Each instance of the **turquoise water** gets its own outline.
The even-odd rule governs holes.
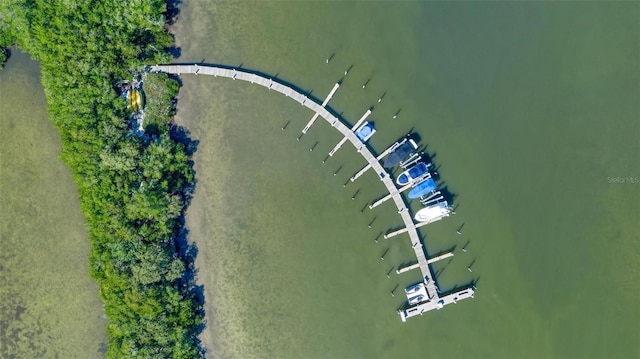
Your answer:
[[[443,290],[478,279],[477,298],[401,323],[395,311],[403,299],[388,294],[397,284],[400,289],[420,279],[418,272],[384,277],[389,269],[414,259],[406,236],[374,243],[375,236],[402,224],[391,203],[359,214],[365,204],[383,195],[384,189],[372,172],[343,189],[342,184],[365,163],[354,150],[346,146],[323,166],[322,160],[340,137],[327,125],[319,121],[299,142],[295,139],[312,114],[289,99],[250,84],[206,77],[184,76],[176,120],[187,127],[200,142],[194,158],[198,182],[187,220],[191,238],[198,244],[198,277],[204,286],[208,325],[202,336],[212,357],[361,358],[427,357],[632,358],[640,356],[639,219],[640,160],[638,2],[453,3],[271,2],[183,3],[180,17],[173,29],[182,52],[179,62],[201,61],[246,67],[273,74],[323,98],[352,66],[329,105],[353,124],[371,105],[377,132],[370,143],[378,152],[411,129],[420,134],[449,189],[456,194],[457,215],[422,229],[430,255],[456,245],[454,260],[433,266]],[[462,236],[454,231],[464,223]]]

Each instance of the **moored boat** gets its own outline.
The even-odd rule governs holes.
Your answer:
[[[401,186],[405,185],[419,178],[428,173],[428,167],[424,162],[419,162],[413,166],[400,174],[397,178],[396,183]]]
[[[397,165],[409,156],[412,152],[416,150],[418,146],[411,138],[396,148],[385,160],[384,165],[385,168],[389,168],[393,167]]]
[[[435,182],[432,178],[428,178],[415,186],[408,194],[408,198],[415,199],[425,195],[437,189],[437,187]]]
[[[371,123],[367,121],[355,131],[356,136],[360,139],[363,143],[370,139],[376,131],[372,123]]]
[[[422,222],[434,221],[446,216],[448,216],[451,211],[447,201],[442,201],[430,206],[425,207],[418,211],[414,217],[415,221]]]

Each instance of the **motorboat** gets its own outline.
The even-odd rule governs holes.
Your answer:
[[[370,139],[376,131],[373,124],[367,121],[362,125],[355,131],[356,136],[360,139],[363,143]]]
[[[423,283],[417,283],[406,288],[405,291],[406,295],[409,296],[418,292],[423,288]]]
[[[428,166],[423,162],[419,162],[407,170],[401,173],[397,178],[396,183],[401,186],[403,186],[421,177],[428,172]]]
[[[385,160],[384,164],[383,164],[385,168],[391,168],[401,163],[405,159],[414,151],[417,149],[417,145],[414,140],[410,139],[397,147]]]
[[[417,304],[423,301],[424,299],[424,295],[418,295],[413,297],[412,297],[408,299],[408,304],[411,305]]]
[[[448,216],[451,211],[451,209],[446,201],[442,201],[427,207],[425,207],[418,211],[414,217],[415,220],[419,222],[429,222],[437,220],[443,217]]]
[[[421,182],[416,185],[408,194],[408,199],[415,199],[425,195],[434,191],[437,187],[435,182],[432,178],[428,178]]]

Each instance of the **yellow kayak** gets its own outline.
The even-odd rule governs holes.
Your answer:
[[[143,94],[141,90],[135,90],[136,96],[136,102],[138,110],[142,110],[144,106],[143,103]]]
[[[131,90],[127,90],[126,95],[126,101],[127,107],[128,109],[132,107],[132,94]]]
[[[137,90],[133,90],[132,92],[131,90],[131,103],[134,111],[138,111],[137,94]]]

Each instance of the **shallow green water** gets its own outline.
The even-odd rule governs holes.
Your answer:
[[[29,59],[28,55],[15,51],[0,73],[0,358],[100,358],[105,348],[105,321],[98,291],[98,285],[88,277],[89,244],[84,219],[80,212],[75,185],[68,170],[57,157],[60,151],[60,137],[47,116],[45,95],[41,85],[38,63]]]
[[[370,143],[378,152],[413,128],[435,156],[444,182],[457,197],[457,215],[424,228],[427,250],[432,254],[456,245],[454,260],[434,265],[442,290],[478,279],[476,299],[402,323],[394,312],[403,300],[388,293],[398,284],[400,289],[419,279],[419,273],[385,276],[389,268],[414,259],[406,236],[374,243],[375,236],[402,224],[391,203],[360,215],[360,208],[383,194],[384,188],[371,172],[344,189],[341,185],[365,163],[348,145],[323,166],[321,161],[340,137],[327,125],[319,121],[299,142],[295,139],[312,114],[284,97],[249,84],[200,76],[184,76],[177,119],[201,142],[195,157],[198,185],[187,219],[191,237],[198,245],[199,278],[205,289],[208,328],[202,335],[212,357],[353,358],[439,357],[632,358],[640,356],[639,205],[640,148],[638,2],[513,3],[509,2],[397,3],[197,2],[182,5],[180,17],[173,29],[182,52],[179,62],[200,61],[242,66],[273,74],[323,98],[348,67],[354,65],[329,105],[353,123],[372,105],[377,132]],[[463,235],[454,232],[463,223]],[[379,256],[389,248],[384,262]],[[468,241],[467,254],[460,250]],[[625,183],[612,183],[620,176]]]

